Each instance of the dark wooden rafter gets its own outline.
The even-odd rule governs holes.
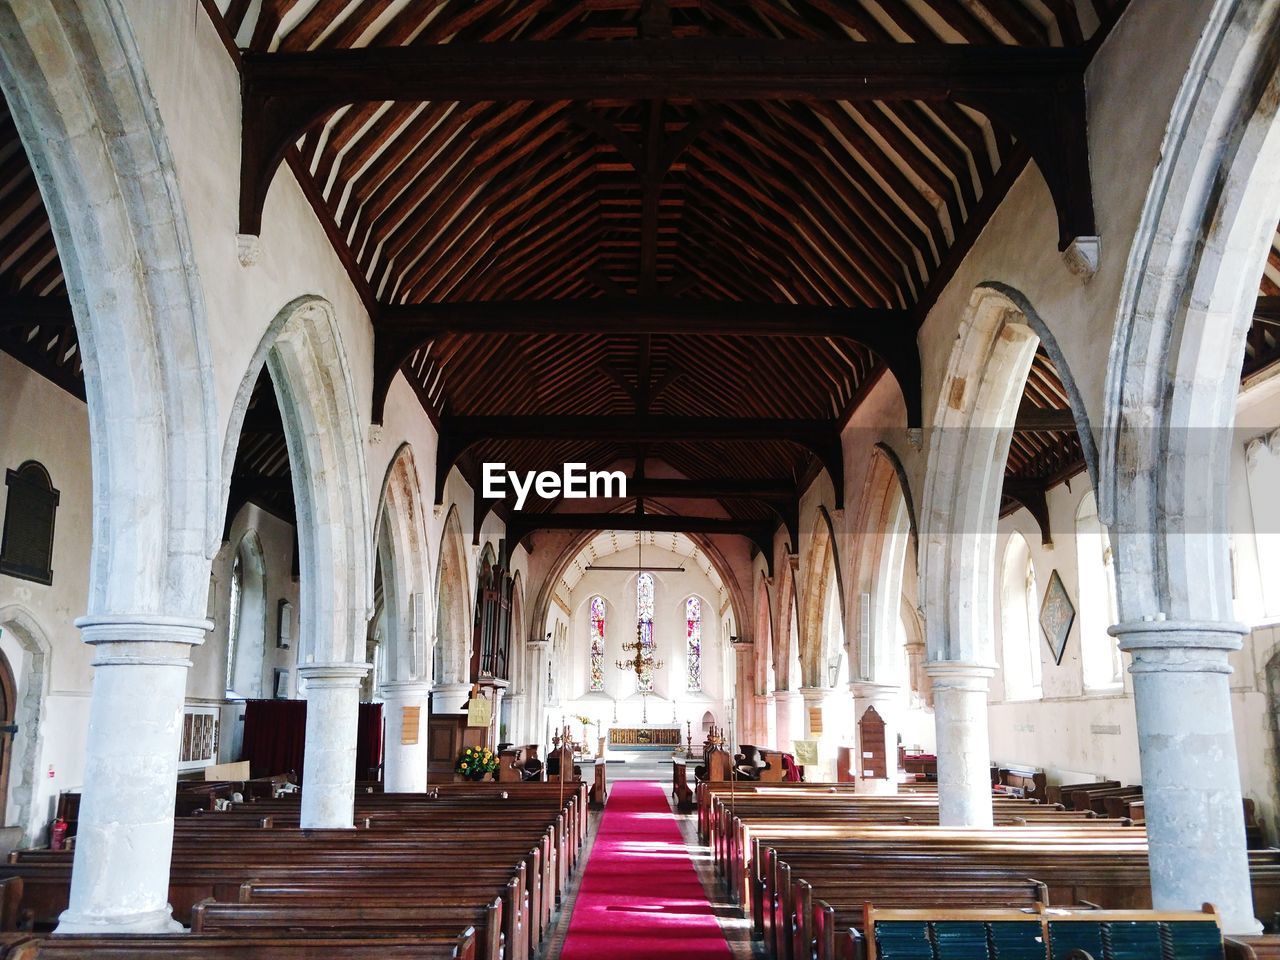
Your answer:
[[[511,513],[506,522],[507,541],[512,548],[525,542],[537,530],[615,530],[744,536],[763,554],[771,554],[775,523],[727,519],[723,518],[643,512],[611,513],[574,513],[566,512],[526,513]]]
[[[259,234],[266,191],[288,147],[320,118],[349,103],[399,101],[439,102],[580,101],[613,97],[632,100],[769,101],[810,100],[951,102],[978,109],[1029,147],[1051,190],[1059,214],[1060,246],[1095,232],[1089,176],[1084,80],[1088,57],[1080,48],[945,45],[916,49],[906,58],[897,44],[803,42],[788,40],[637,40],[607,43],[557,41],[535,44],[454,43],[406,47],[261,54],[250,52],[244,56],[241,192],[241,232]]]
[[[470,447],[487,440],[518,440],[536,436],[541,440],[613,440],[624,438],[630,443],[715,442],[750,443],[773,441],[800,447],[819,459],[832,477],[838,508],[843,502],[843,458],[841,441],[834,421],[805,419],[708,417],[641,415],[569,416],[490,416],[454,416],[442,418],[436,464],[436,488],[440,497],[449,472]]]
[[[910,316],[906,311],[874,308],[824,307],[770,303],[741,303],[653,298],[620,299],[419,304],[381,308],[375,326],[375,379],[373,420],[380,423],[387,390],[407,358],[427,342],[455,333],[471,337],[567,334],[722,336],[794,339],[835,339],[860,343],[878,355],[897,377],[907,405],[909,426],[920,426],[922,413],[919,404],[919,359]]]

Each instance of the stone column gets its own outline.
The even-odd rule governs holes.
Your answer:
[[[524,729],[527,695],[523,692],[509,693],[504,698],[509,705],[508,714],[510,724],[507,734],[506,740],[518,746],[524,744],[526,734]]]
[[[1262,930],[1254,915],[1242,809],[1242,798],[1229,688],[1229,654],[1240,649],[1247,627],[1233,623],[1178,622],[1155,619],[1120,624],[1110,629],[1124,652],[1130,653],[1145,804],[1153,903],[1157,909],[1198,909],[1207,901],[1219,909],[1225,933],[1249,934]]]
[[[381,692],[384,702],[385,729],[384,758],[384,790],[391,793],[424,793],[427,788],[427,738],[430,684],[424,681],[406,681],[383,684]],[[404,744],[404,717],[406,708],[417,708],[418,714],[414,743]]]
[[[819,762],[816,770],[806,769],[806,780],[810,782],[834,782],[834,751],[831,747],[831,733],[826,724],[826,707],[834,691],[829,688],[817,687],[802,687],[799,691],[803,705],[803,713],[797,726],[800,738],[818,740]],[[813,728],[812,717],[814,710],[818,714],[819,728],[816,734]]]
[[[752,642],[736,641],[733,646],[735,658],[735,681],[734,700],[737,714],[735,745],[739,746],[743,743],[759,745],[759,735],[755,718],[756,700],[754,680],[755,670],[755,646]]]
[[[83,789],[68,908],[60,917],[58,933],[151,933],[183,930],[172,917],[168,894],[178,762],[190,649],[202,643],[212,623],[204,619],[139,616],[88,616],[75,621],[95,653]]]
[[[471,687],[470,683],[435,684],[432,693],[432,700],[434,712],[439,714],[464,712],[470,695]]]
[[[925,668],[933,683],[938,765],[939,821],[941,826],[993,826],[991,791],[987,693],[989,681],[996,669],[992,666],[966,661],[931,661]]]
[[[788,690],[776,690],[774,694],[775,726],[778,750],[789,753],[793,751],[793,740],[802,738],[805,727],[802,714],[803,706],[803,697],[798,691]]]
[[[300,822],[302,828],[353,828],[356,749],[361,681],[368,670],[367,664],[331,663],[306,665],[299,668],[298,673],[306,681],[305,696],[307,703],[304,762]]]
[[[875,795],[896,795],[899,791],[899,775],[897,742],[898,726],[897,712],[901,690],[896,685],[861,681],[856,681],[850,684],[850,690],[854,700],[854,742],[858,745],[854,761],[860,765],[863,751],[857,725],[866,711],[873,706],[885,724],[885,741],[886,779],[862,778],[862,767],[858,766],[857,781],[857,792]]]

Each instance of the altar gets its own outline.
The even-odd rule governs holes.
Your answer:
[[[635,728],[611,727],[608,732],[608,747],[615,750],[630,751],[643,751],[647,750],[672,751],[682,746],[685,739],[683,730],[677,725],[655,725]]]

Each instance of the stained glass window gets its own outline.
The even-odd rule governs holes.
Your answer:
[[[606,604],[602,597],[596,596],[590,601],[590,671],[589,690],[594,692],[603,691],[604,687],[605,623]]]
[[[638,681],[637,688],[640,692],[651,692],[653,688],[652,662],[653,650],[654,580],[650,573],[642,572],[637,579],[637,608],[639,641],[641,645],[643,658],[646,662]]]
[[[698,597],[690,597],[686,602],[686,627],[687,651],[688,691],[693,692],[701,691],[701,644],[702,634],[701,603]]]

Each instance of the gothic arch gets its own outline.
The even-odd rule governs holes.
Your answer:
[[[223,509],[230,495],[230,481],[246,409],[264,363],[268,369],[282,417],[294,483],[300,568],[300,638],[298,661],[300,668],[330,664],[363,664],[363,645],[373,605],[373,545],[361,415],[333,307],[324,298],[307,295],[291,301],[274,316],[249,365],[234,402],[223,452]]]
[[[872,455],[853,532],[855,546],[853,562],[853,630],[848,640],[850,662],[855,679],[878,682],[892,682],[898,680],[899,664],[894,649],[898,635],[904,571],[914,545],[914,524],[909,497],[897,465],[889,449],[878,444]]]
[[[1136,621],[1159,612],[1171,619],[1220,622],[1233,620],[1226,512],[1232,427],[1245,339],[1280,200],[1280,3],[1218,0],[1177,100],[1128,263],[1108,367],[1099,515],[1116,533],[1118,602],[1122,621]]]
[[[429,680],[431,665],[428,603],[430,576],[430,564],[419,474],[411,445],[405,442],[398,449],[389,466],[383,483],[378,514],[377,550],[382,572],[386,631],[385,638],[386,683],[405,683]]]
[[[49,213],[71,302],[83,364],[92,443],[93,529],[88,615],[83,625],[88,631],[122,617],[131,623],[165,624],[199,642],[203,637],[210,563],[219,542],[217,416],[205,310],[173,161],[141,58],[119,0],[69,0],[65,2],[0,5],[0,81]]]
[[[462,526],[457,506],[453,505],[450,509],[445,521],[439,548],[436,615],[437,632],[436,637],[440,669],[436,684],[457,685],[467,683],[470,662],[471,614],[471,598],[467,573],[467,555]]]
[[[991,666],[994,661],[991,634],[996,532],[1005,463],[1019,403],[1036,349],[1042,344],[1057,366],[1068,395],[1091,478],[1096,480],[1096,450],[1087,416],[1066,361],[1043,320],[1017,290],[991,280],[978,286],[969,299],[941,388],[929,448],[919,558],[929,659]]]
[[[750,609],[747,598],[743,593],[735,571],[724,555],[707,536],[696,534],[685,534],[688,538],[707,558],[717,573],[729,598],[732,620],[745,634],[740,638],[747,642],[753,638],[745,632],[751,629],[751,618],[742,614]],[[533,611],[530,624],[547,623],[550,617],[555,587],[572,561],[599,531],[585,531],[571,538],[549,566],[546,574],[542,579]]]
[[[8,604],[0,608],[0,629],[12,634],[24,652],[22,662],[13,665],[19,680],[20,692],[14,718],[18,728],[13,740],[9,784],[8,820],[22,828],[25,843],[37,843],[45,826],[45,815],[34,806],[42,739],[41,727],[45,698],[49,681],[49,661],[52,649],[47,637],[32,612],[20,604]]]
[[[806,687],[825,687],[825,673],[828,657],[840,652],[827,649],[827,617],[830,599],[828,593],[834,582],[837,615],[843,620],[846,598],[835,534],[831,516],[825,507],[819,507],[809,544],[804,599],[799,618],[803,683]]]
[[[1226,932],[1257,932],[1240,807],[1239,769],[1229,687],[1230,655],[1248,629],[1234,622],[1227,513],[1232,428],[1246,333],[1280,198],[1280,0],[1220,0],[1214,3],[1179,91],[1127,265],[1107,373],[1100,517],[1113,527],[1120,622],[1112,630],[1130,655],[1143,781],[1148,790],[1147,816],[1153,904],[1173,910],[1209,899],[1219,908]],[[1197,744],[1195,769],[1179,764],[1189,741]],[[1196,843],[1187,844],[1187,823],[1196,823]],[[1195,709],[1170,709],[1171,704],[1195,703]]]

